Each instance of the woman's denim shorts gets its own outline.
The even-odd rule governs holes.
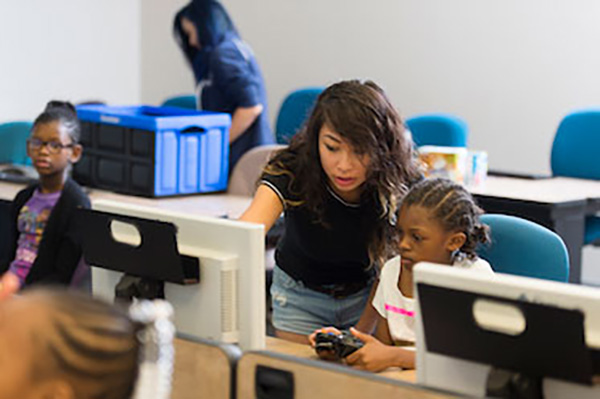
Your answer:
[[[347,329],[357,323],[366,305],[373,282],[368,283],[366,287],[355,293],[341,299],[337,299],[329,295],[309,289],[300,281],[293,279],[276,265],[273,270],[273,279],[270,291],[272,299],[273,317],[273,325],[278,330],[300,334],[307,335],[320,328],[328,326],[333,326],[339,329]]]

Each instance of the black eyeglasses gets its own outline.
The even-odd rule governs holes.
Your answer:
[[[28,148],[32,150],[39,151],[44,146],[46,146],[51,154],[58,154],[62,149],[67,148],[73,148],[75,144],[74,143],[66,144],[60,143],[62,142],[52,140],[48,141],[44,141],[40,139],[36,138],[29,138],[27,141]]]

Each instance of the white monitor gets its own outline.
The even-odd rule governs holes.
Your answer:
[[[113,214],[175,224],[177,245],[180,254],[198,258],[200,263],[200,284],[184,285],[165,283],[165,298],[175,307],[175,323],[178,334],[239,344],[242,349],[265,349],[265,277],[264,254],[264,229],[262,225],[224,219],[199,216],[107,200],[99,200],[93,202],[93,210]],[[93,294],[109,300],[114,300],[115,287],[124,273],[92,266],[92,282]],[[142,238],[134,225],[112,220],[110,227],[114,240],[121,245],[138,246]]]
[[[416,307],[417,381],[423,385],[483,398],[497,380],[498,370],[512,375],[533,376],[541,388],[545,398],[600,398],[600,385],[594,385],[600,371],[600,289],[584,286],[503,274],[491,275],[429,263],[420,263],[415,267],[414,276]]]

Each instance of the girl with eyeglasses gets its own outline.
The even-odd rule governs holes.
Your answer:
[[[19,278],[22,287],[41,282],[68,285],[85,286],[89,281],[89,269],[83,262],[80,242],[81,230],[74,215],[76,208],[90,208],[90,201],[79,185],[69,178],[70,166],[81,158],[82,147],[79,143],[80,126],[74,106],[68,102],[50,101],[43,112],[34,121],[31,135],[27,141],[27,151],[39,176],[39,182],[28,187],[19,192],[13,202],[11,217],[12,225],[7,259],[0,260],[0,272],[11,272]]]

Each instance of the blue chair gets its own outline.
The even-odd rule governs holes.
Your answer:
[[[276,140],[278,144],[288,144],[291,138],[302,126],[309,115],[318,97],[324,89],[323,87],[310,87],[292,91],[284,100],[279,110],[276,120]]]
[[[31,161],[27,155],[27,146],[26,141],[30,134],[32,126],[32,122],[19,121],[17,122],[0,123],[0,163],[8,163],[26,165],[31,165]]]
[[[569,268],[569,261],[567,249],[562,239],[557,234],[542,226],[528,220],[513,216],[498,214],[486,214],[481,217],[482,222],[491,228],[491,244],[480,246],[477,251],[480,257],[487,260],[496,272],[539,278],[564,282],[568,282]]]
[[[428,145],[456,147],[467,147],[468,127],[466,123],[458,117],[447,114],[426,114],[406,119],[405,122],[412,134],[413,140],[417,147]]]
[[[167,98],[160,106],[167,106],[183,108],[188,109],[192,109],[197,110],[196,95],[182,95],[180,96],[176,96]]]
[[[600,147],[600,109],[595,110],[586,110],[574,112],[568,115],[561,121],[553,141],[551,157],[551,168],[554,176],[559,176],[586,179],[600,180],[600,163],[598,159],[598,151]],[[600,216],[591,216],[586,219],[586,226],[584,244],[596,243],[600,241]]]

